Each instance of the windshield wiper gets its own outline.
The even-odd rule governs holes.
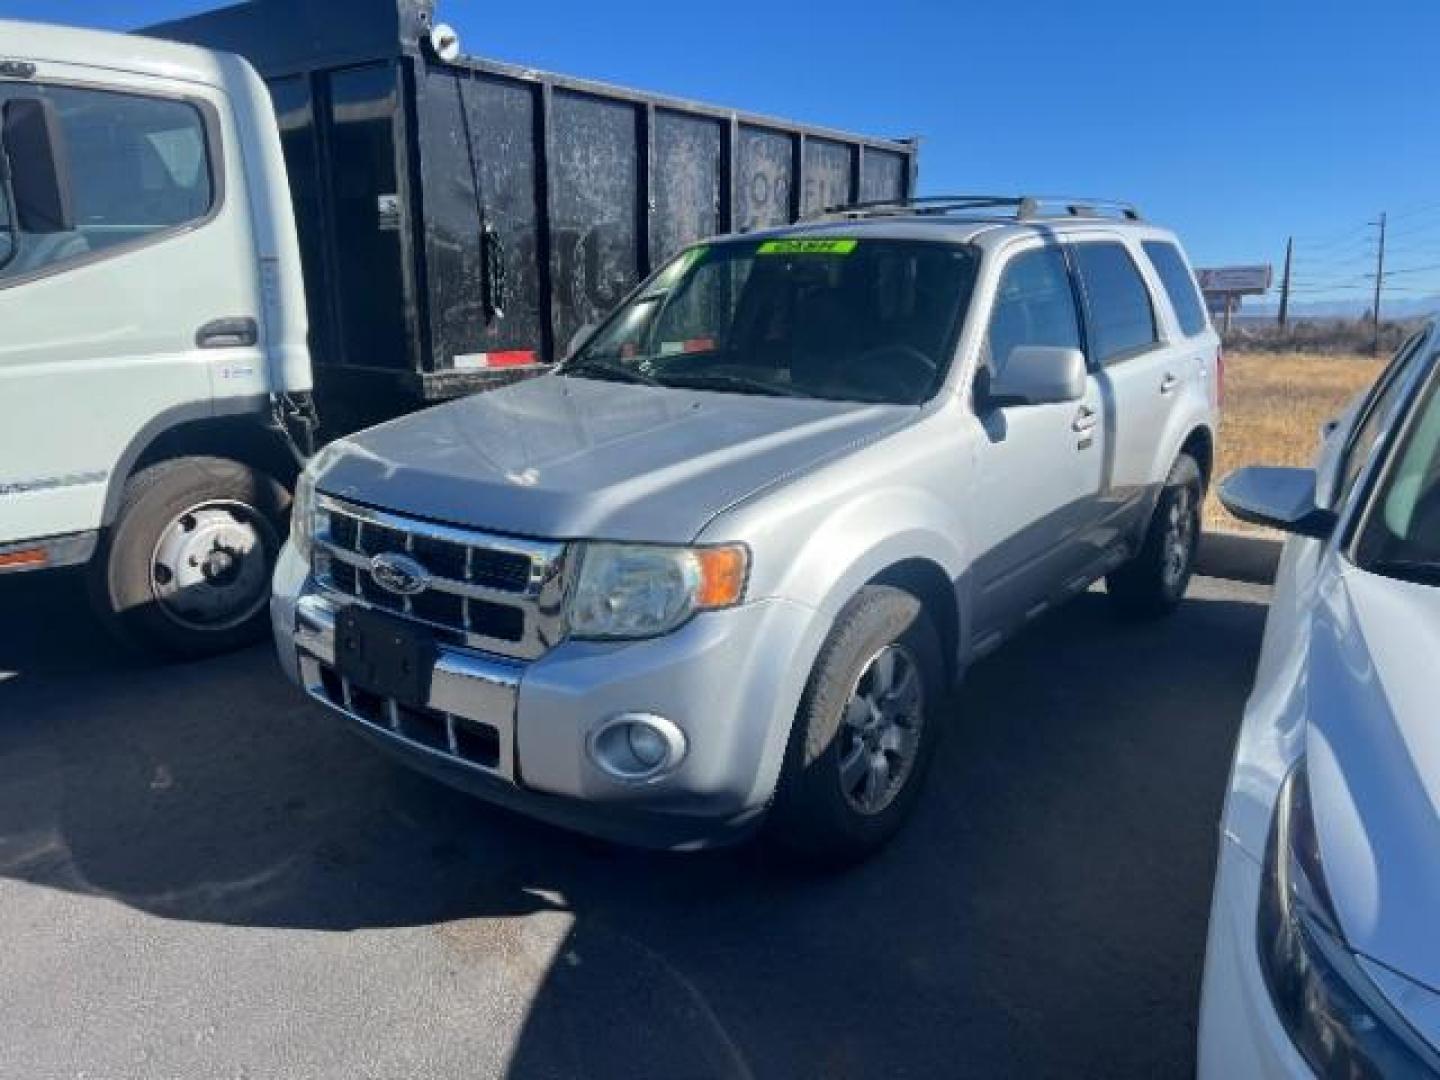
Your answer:
[[[569,361],[558,370],[562,376],[570,376],[584,373],[600,379],[659,387],[663,385],[660,381],[638,369],[596,358],[591,357]]]
[[[760,379],[726,373],[713,372],[709,373],[667,373],[662,385],[680,388],[699,389],[721,389],[736,392],[781,397],[800,397],[807,398],[812,396],[794,388]]]
[[[1364,568],[1372,572],[1421,585],[1440,586],[1440,563],[1410,560],[1381,560],[1372,561]]]

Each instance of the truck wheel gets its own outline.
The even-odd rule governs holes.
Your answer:
[[[1202,530],[1203,474],[1193,457],[1183,453],[1177,458],[1166,481],[1139,552],[1131,561],[1107,576],[1107,591],[1121,614],[1139,618],[1154,618],[1173,612],[1183,599],[1192,576]]]
[[[943,665],[939,636],[919,600],[907,592],[887,586],[870,586],[861,591],[841,613],[816,662],[797,715],[769,824],[771,837],[782,846],[809,859],[830,863],[854,862],[879,848],[896,832],[915,804],[938,736],[938,709],[943,693]]]
[[[126,485],[120,511],[92,566],[91,591],[97,610],[119,637],[132,646],[170,658],[195,658],[227,652],[260,639],[267,633],[270,580],[281,545],[289,495],[277,481],[237,462],[212,457],[196,457],[163,462],[136,474]]]

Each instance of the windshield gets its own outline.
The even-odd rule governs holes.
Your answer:
[[[1363,525],[1355,550],[1357,564],[1373,572],[1430,585],[1440,585],[1440,383],[1433,378]]]
[[[693,248],[676,257],[615,315],[562,369],[563,374],[734,392],[901,404],[920,404],[934,393],[947,370],[961,320],[969,300],[980,255],[974,248],[944,242],[826,239],[731,242]]]

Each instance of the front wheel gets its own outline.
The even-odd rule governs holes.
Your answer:
[[[840,863],[857,860],[878,848],[898,830],[915,803],[937,739],[943,686],[940,638],[917,597],[888,586],[868,586],[841,613],[816,662],[796,718],[770,823],[771,837],[789,850],[818,861]]]
[[[1174,464],[1159,498],[1140,550],[1132,560],[1107,577],[1107,592],[1122,614],[1140,618],[1159,617],[1172,612],[1182,601],[1192,578],[1202,530],[1202,509],[1204,497],[1203,474],[1197,462],[1187,454],[1181,454]]]
[[[120,512],[92,566],[91,592],[97,609],[118,637],[134,647],[170,658],[196,658],[224,653],[261,639],[267,631],[271,575],[281,547],[289,495],[277,481],[240,463],[216,458],[199,457],[163,462],[137,474],[126,486]]]

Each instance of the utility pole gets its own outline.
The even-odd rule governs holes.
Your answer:
[[[1287,242],[1281,295],[1278,314],[1278,326],[1283,329],[1287,326],[1292,275],[1293,237],[1287,238]]]
[[[1374,328],[1374,341],[1373,350],[1375,355],[1379,356],[1381,344],[1381,313],[1382,293],[1385,274],[1384,270],[1387,232],[1387,214],[1382,211],[1378,223],[1379,233],[1373,314]]]

